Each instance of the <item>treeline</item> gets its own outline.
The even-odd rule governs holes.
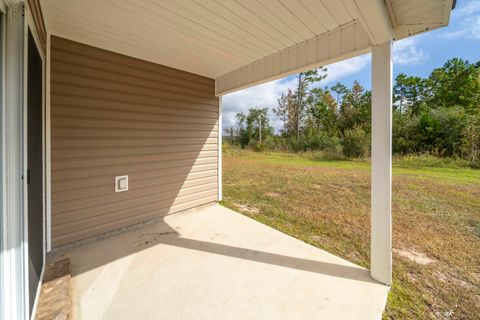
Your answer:
[[[296,86],[283,93],[272,112],[282,121],[282,129],[276,134],[270,122],[268,108],[253,107],[246,113],[237,113],[236,118],[236,125],[225,129],[225,140],[232,145],[257,150],[309,151],[320,151],[331,157],[368,157],[370,153],[371,113],[371,91],[367,90],[355,81],[351,88],[339,83],[330,88],[320,86],[321,82],[328,75],[325,67],[298,74]],[[393,153],[398,154],[430,154],[442,157],[460,157],[469,160],[473,166],[479,165],[480,147],[480,62],[474,63],[455,58],[447,61],[443,66],[434,70],[428,78],[424,78],[400,74],[396,77],[393,90]]]

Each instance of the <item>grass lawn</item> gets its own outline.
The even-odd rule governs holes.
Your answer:
[[[396,161],[393,170],[393,238],[394,280],[384,315],[384,319],[478,319],[480,307],[480,170],[457,168],[447,165],[440,167],[425,167],[420,164]],[[277,153],[255,153],[241,150],[224,156],[223,172],[224,204],[252,218],[364,267],[369,267],[370,233],[370,165],[363,161],[326,161],[317,159],[312,155],[296,155]]]

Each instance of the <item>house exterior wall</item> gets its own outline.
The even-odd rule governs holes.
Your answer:
[[[215,94],[215,81],[211,79],[52,36],[51,41],[51,112],[52,178],[52,243],[55,247],[165,215],[208,203],[217,200],[218,124],[219,101]],[[129,175],[129,191],[114,193],[114,178],[121,175]]]

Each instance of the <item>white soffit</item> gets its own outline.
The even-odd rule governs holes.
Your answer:
[[[342,0],[169,0],[42,0],[46,18],[48,30],[54,35],[146,60],[214,78],[240,67],[261,59],[349,23],[354,19]]]
[[[394,36],[396,40],[404,38],[423,32],[449,25],[450,13],[454,6],[454,0],[386,0],[385,2],[389,12],[394,30],[395,28]]]
[[[51,34],[119,53],[216,79],[218,96],[223,94],[310,68],[334,62],[368,52],[371,46],[396,38],[402,38],[418,32],[448,24],[452,0],[134,0],[41,0],[45,13],[47,29]]]
[[[225,94],[254,85],[306,70],[335,62],[369,52],[372,42],[361,24],[356,20],[332,31],[303,42],[293,47],[288,48],[250,64],[236,69],[217,78],[216,85],[216,94],[219,95]]]

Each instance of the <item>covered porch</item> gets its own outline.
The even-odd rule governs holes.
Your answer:
[[[158,219],[106,238],[100,238],[69,248],[65,248],[53,254],[52,261],[70,258],[71,265],[73,318],[84,319],[301,319],[380,319],[386,302],[388,287],[372,279],[367,270],[264,225],[220,205],[210,205]]]
[[[78,318],[202,318],[380,318],[392,276],[391,198],[392,42],[447,25],[454,0],[259,0],[237,1],[154,0],[150,1],[0,0],[2,95],[2,204],[1,275],[0,297],[9,297],[0,304],[0,316],[6,319],[33,319],[47,255],[72,258],[75,313]],[[370,52],[372,56],[372,137],[371,238],[370,270],[366,270],[216,205],[193,212],[181,212],[222,201],[222,95]],[[130,226],[156,221],[133,230]]]

